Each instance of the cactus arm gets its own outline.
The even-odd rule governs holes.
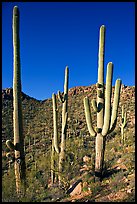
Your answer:
[[[61,103],[64,103],[64,99],[60,91],[58,91],[58,98]]]
[[[119,79],[117,79],[115,84],[115,88],[114,99],[112,112],[111,121],[109,133],[110,133],[115,129],[117,118],[118,108],[120,96],[121,82],[121,80]]]
[[[110,121],[111,109],[111,98],[112,82],[113,66],[114,65],[110,62],[111,63],[108,63],[107,69],[106,84],[105,102],[105,108],[104,119],[104,123],[102,131],[102,135],[104,136],[107,135],[110,125]]]
[[[65,71],[65,75],[64,88],[64,94],[68,94],[68,81],[69,73],[69,69],[67,65]]]
[[[67,124],[68,112],[66,112],[65,115],[64,125],[63,130],[63,134],[65,134]]]
[[[126,117],[127,119],[126,112],[124,112],[124,106],[122,106],[122,115],[121,113],[122,118],[121,127],[120,126],[121,130],[121,141],[124,146],[125,141],[124,128],[125,128],[127,123],[126,122]]]
[[[127,116],[125,111],[124,113],[124,106],[122,106],[122,125],[125,129],[126,123]]]
[[[6,143],[7,147],[11,150],[15,150],[15,147],[13,143],[9,140],[7,140]]]
[[[58,131],[57,127],[58,129],[57,120],[57,105],[56,100],[56,96],[53,92],[52,96],[53,110],[53,119],[54,133],[54,146],[57,153],[59,153],[58,140]]]
[[[54,169],[55,167],[54,154],[54,138],[52,138],[52,142],[51,155],[51,183],[53,184],[54,183],[55,175]]]
[[[91,135],[94,136],[96,135],[96,133],[92,126],[92,121],[90,108],[89,104],[89,100],[88,97],[85,97],[84,99],[84,103],[85,115],[88,129]]]
[[[92,106],[95,112],[99,112],[98,111],[97,103],[95,99],[94,99],[90,102],[92,102]]]
[[[65,115],[67,111],[68,99],[68,83],[69,71],[67,66],[65,70],[65,74],[64,89],[64,101],[62,109],[62,133],[64,131],[64,127]]]
[[[122,118],[124,118],[124,106],[122,106]]]
[[[105,27],[103,24],[100,28],[100,33],[99,48],[98,63],[98,67],[99,65],[98,70],[98,83],[101,85],[105,84],[104,83],[104,51],[105,37]]]
[[[99,47],[98,64],[98,80],[97,97],[97,106],[99,106],[99,104],[102,104],[103,107],[104,101],[104,51],[105,35],[105,27],[103,24],[100,29]],[[98,112],[97,113],[97,126],[98,128],[102,128],[103,126],[103,120],[104,112],[103,108]]]
[[[123,126],[125,129],[127,122],[127,115],[125,111],[124,118]]]

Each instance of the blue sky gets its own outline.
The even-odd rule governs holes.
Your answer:
[[[53,92],[57,93],[58,90],[63,91],[64,81],[64,71],[67,64],[69,68],[69,88],[80,86],[88,86],[97,83],[98,59],[99,29],[101,25],[106,25],[105,52],[105,80],[106,78],[106,69],[107,63],[111,61],[114,65],[113,76],[113,86],[117,78],[121,78],[123,84],[130,86],[135,85],[135,2],[7,2],[9,3],[3,2],[2,5],[2,88],[13,87],[13,54],[12,31],[12,18],[13,6],[18,5],[20,12],[20,45],[21,67],[22,91],[28,95],[40,100],[51,98]]]

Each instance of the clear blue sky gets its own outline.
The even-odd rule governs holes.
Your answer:
[[[63,91],[64,81],[64,72],[67,64],[69,67],[69,88],[77,86],[88,86],[97,82],[98,61],[99,27],[104,24],[106,27],[105,52],[105,71],[108,62],[112,61],[114,65],[113,78],[113,86],[117,78],[121,78],[123,84],[131,86],[135,84],[135,2],[7,2],[9,3],[3,2],[2,5],[2,88],[13,87],[13,54],[12,31],[12,18],[13,6],[18,5],[20,12],[20,43],[21,67],[22,91],[28,95],[40,100],[51,98],[53,92],[57,93],[58,90]]]

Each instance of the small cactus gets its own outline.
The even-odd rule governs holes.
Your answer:
[[[52,142],[51,155],[51,182],[53,185],[55,178],[55,174],[54,170],[55,166],[54,153],[55,155],[54,144],[54,137],[52,138]]]
[[[121,128],[121,141],[124,146],[125,143],[125,137],[124,130],[127,124],[127,113],[128,112],[124,111],[124,106],[122,106],[122,112],[121,116],[122,114]]]

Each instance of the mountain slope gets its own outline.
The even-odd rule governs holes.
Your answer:
[[[95,84],[90,86],[86,86],[76,87],[69,89],[68,106],[68,131],[66,153],[67,151],[67,156],[64,168],[64,177],[69,184],[74,180],[78,179],[82,175],[83,183],[87,182],[83,188],[85,192],[89,187],[92,192],[89,196],[81,198],[84,203],[87,199],[91,201],[94,199],[97,201],[110,200],[120,199],[121,201],[125,199],[129,200],[129,199],[133,200],[134,194],[134,175],[135,133],[135,86],[130,86],[132,87],[122,85],[120,103],[118,113],[118,117],[116,129],[112,135],[108,135],[105,156],[105,165],[109,173],[108,178],[106,177],[101,185],[98,184],[93,188],[92,176],[90,174],[90,170],[79,171],[84,167],[83,158],[86,154],[91,157],[94,151],[94,138],[91,137],[88,131],[85,119],[83,99],[86,95],[91,99],[96,98],[96,88]],[[48,201],[57,200],[61,201],[66,195],[62,189],[62,197],[58,198],[61,193],[61,191],[56,188],[48,187],[50,180],[50,164],[51,140],[53,133],[52,99],[49,99],[42,101],[37,100],[22,93],[23,122],[26,150],[27,174],[31,180],[29,188],[28,201]],[[5,154],[6,149],[5,142],[8,139],[13,140],[13,102],[12,89],[2,90],[2,144],[3,158],[2,162],[3,172],[3,200],[7,199],[11,200],[11,191],[15,191],[15,188],[9,190],[8,197],[5,191],[7,183],[7,172],[8,166]],[[126,144],[124,150],[120,142],[120,129],[119,125],[121,121],[120,117],[121,115],[121,107],[124,103],[127,111]],[[59,133],[61,133],[61,105],[57,99],[59,114],[58,120],[59,126]],[[92,113],[92,117],[94,128],[96,125],[96,114],[91,106]],[[132,177],[131,181],[132,187],[131,193],[127,193],[131,188],[130,184],[126,185],[131,180],[127,177]],[[125,169],[125,170],[120,167],[118,161],[121,158],[121,163]],[[13,164],[10,171],[14,178]],[[123,197],[118,197],[123,191]],[[84,176],[83,172],[87,172],[87,175]],[[66,182],[66,188],[68,188],[68,184]],[[126,183],[124,179],[129,180]],[[16,195],[13,199],[16,200]],[[122,171],[119,172],[117,168]],[[80,199],[75,198],[76,201]],[[11,178],[9,174],[8,178]],[[119,182],[119,181],[121,181],[121,186]],[[115,189],[114,186],[118,186]]]

